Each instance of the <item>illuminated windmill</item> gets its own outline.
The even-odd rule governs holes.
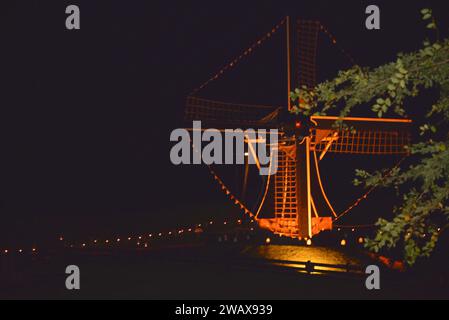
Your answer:
[[[269,189],[269,182],[273,180],[274,211],[272,218],[259,218],[258,214],[263,204],[265,197],[262,201],[256,214],[251,213],[243,203],[233,197],[236,204],[256,218],[260,226],[277,234],[294,238],[310,238],[322,231],[332,229],[333,221],[339,217],[333,208],[325,193],[320,175],[319,164],[328,153],[376,155],[396,155],[407,154],[406,146],[411,141],[409,132],[411,121],[403,119],[353,118],[341,118],[325,116],[312,116],[308,119],[301,119],[290,114],[290,97],[292,74],[290,40],[291,26],[289,16],[277,25],[268,33],[193,92],[187,99],[185,117],[188,121],[201,120],[203,127],[216,128],[279,128],[278,169],[273,179],[267,178],[266,193]],[[228,70],[233,68],[242,60],[248,57],[261,45],[281,29],[286,31],[287,57],[288,101],[284,107],[246,105],[242,104],[234,104],[200,98],[196,94],[211,82],[217,80]],[[294,62],[297,70],[294,75],[294,80],[299,87],[313,88],[316,83],[316,57],[318,37],[323,34],[330,38],[332,44],[336,45],[336,39],[317,21],[297,20],[296,25],[296,50]],[[327,210],[319,211],[316,201],[320,197]],[[216,176],[215,172],[211,171],[222,187],[229,193],[222,180]],[[335,124],[337,120],[346,125],[336,128]],[[320,194],[313,194],[312,190],[318,189]]]

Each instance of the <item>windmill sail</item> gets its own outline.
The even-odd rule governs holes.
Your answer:
[[[225,128],[231,128],[236,127],[240,128],[251,127],[263,128],[268,127],[273,127],[277,116],[278,107],[257,105],[241,104],[228,103],[224,102],[195,97],[188,97],[187,100],[185,112],[185,121],[201,120],[204,127]]]
[[[408,153],[406,146],[410,144],[410,134],[411,120],[403,119],[350,118],[344,118],[340,119],[344,125],[339,128],[335,128],[335,124],[338,119],[337,117],[317,117],[311,117],[312,121],[316,123],[316,127],[312,131],[312,150],[324,154],[328,152],[332,153],[355,154],[388,155],[399,155]]]

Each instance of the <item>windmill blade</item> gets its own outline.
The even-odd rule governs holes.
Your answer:
[[[409,152],[405,147],[410,144],[411,139],[410,134],[410,130],[412,121],[407,119],[353,118],[347,118],[312,116],[311,119],[317,126],[312,130],[312,150],[321,154],[319,159],[322,159],[327,152],[349,154],[395,155],[404,155]],[[341,120],[344,125],[336,129],[335,126],[337,120]]]
[[[317,82],[316,67],[317,56],[318,38],[321,25],[319,21],[308,20],[302,19],[298,19],[296,23],[296,34],[295,57],[294,61],[295,69],[295,82],[297,87],[305,86],[309,89],[314,88]]]
[[[229,103],[190,96],[187,99],[185,113],[185,121],[202,121],[202,127],[225,128],[245,128],[249,127],[256,128],[271,128],[276,127],[276,123],[279,107],[271,106],[240,104]]]

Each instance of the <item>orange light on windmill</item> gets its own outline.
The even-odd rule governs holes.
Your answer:
[[[345,239],[342,239],[340,243],[341,246],[346,246],[347,243]]]
[[[271,240],[268,236],[265,240],[265,242],[267,245],[271,243]]]
[[[300,129],[302,125],[301,121],[296,121],[295,124],[295,128],[299,129],[299,127]]]
[[[358,243],[361,244],[365,243],[364,242],[364,238],[363,237],[359,237],[358,239]]]

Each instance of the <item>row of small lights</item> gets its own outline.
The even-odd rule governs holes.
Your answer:
[[[342,53],[344,55],[351,61],[352,65],[356,65],[356,63],[353,57],[345,50],[341,47],[342,46],[337,45],[337,41],[336,39],[330,31],[324,26],[320,23],[320,30],[324,32],[329,38],[331,40],[332,44],[338,47],[338,48]]]
[[[261,45],[267,40],[271,38],[286,22],[286,17],[282,21],[272,28],[272,30],[262,37],[240,55],[221,69],[213,76],[208,80],[200,86],[192,91],[191,96],[195,94],[201,90],[205,87],[210,83],[216,80],[222,76],[226,71],[234,67],[244,58],[250,55],[257,48]],[[333,45],[337,45],[337,41],[330,31],[320,23],[320,28],[330,39]],[[354,66],[356,64],[354,59],[349,53],[339,46],[338,47],[339,49],[351,62]]]
[[[233,195],[229,189],[220,178],[209,165],[208,167],[210,172],[214,179],[215,180],[217,181],[220,186],[222,191],[231,199],[236,206],[237,206],[246,214],[251,218],[254,218],[255,216],[237,197]]]
[[[168,236],[176,235],[176,234],[180,235],[186,232],[194,232],[196,228],[200,228],[204,225],[198,224],[193,228],[181,229],[176,232],[171,231],[166,233],[162,233],[162,232],[154,234],[152,233],[148,235],[148,238],[154,238],[156,234],[159,238],[165,235]],[[148,248],[149,244],[146,242],[144,243],[140,242],[147,236],[130,236],[125,239],[131,242],[134,238],[140,240],[136,243],[137,247],[141,247],[143,243],[143,247]],[[108,239],[103,241],[95,240],[91,241],[95,244],[103,243],[108,245],[114,242]],[[307,246],[312,246],[312,239],[304,238],[305,242]],[[357,241],[361,245],[364,241],[364,237],[359,237]],[[267,237],[265,241],[266,245],[271,243],[271,238]],[[117,243],[123,242],[121,237],[117,237],[115,241]],[[346,239],[344,239],[340,242],[341,246],[346,246]],[[88,243],[82,243],[80,248],[84,248],[88,247]],[[236,222],[241,225],[242,221],[239,218]],[[229,221],[224,221],[222,225],[227,225]],[[59,239],[60,241],[64,241],[64,237],[61,236]],[[213,225],[215,221],[211,221],[207,224]],[[350,231],[354,232],[357,230],[354,228]],[[70,247],[73,248],[76,246],[72,244]],[[253,226],[249,230],[254,231]],[[341,231],[341,227],[336,230]],[[254,220],[251,220],[251,223],[254,223]]]
[[[160,239],[165,236],[167,237],[171,236],[180,235],[187,233],[196,232],[197,229],[202,227],[206,225],[214,225],[215,223],[214,221],[210,221],[205,224],[198,224],[193,227],[188,228],[184,229],[180,229],[176,231],[163,232],[155,233],[151,233],[147,235],[129,236],[124,238],[118,237],[114,240],[107,239],[102,241],[96,239],[92,241],[82,243],[79,247],[83,248],[87,248],[89,243],[93,243],[94,245],[103,244],[108,245],[112,245],[112,243],[121,243],[127,240],[128,242],[133,240],[133,239],[137,240],[136,247],[142,247],[149,248],[149,243],[144,241],[143,242],[144,238]],[[236,220],[236,224],[242,224],[242,220],[240,219]],[[78,247],[71,243],[68,247],[73,248]],[[229,222],[227,221],[223,221],[222,224],[226,226]],[[65,240],[63,236],[60,236],[59,240],[63,241]],[[250,230],[254,232],[254,227],[251,227]],[[254,219],[249,222],[254,224]]]
[[[272,30],[262,37],[240,55],[232,61],[219,70],[217,73],[204,83],[193,91],[190,95],[194,95],[205,87],[212,82],[216,80],[221,77],[224,73],[230,69],[235,67],[241,60],[253,53],[255,49],[262,45],[265,41],[269,39],[278,31],[280,27],[286,23],[286,17],[282,21],[272,28]]]
[[[213,225],[217,223],[212,220],[205,224],[197,224],[193,227],[182,229],[175,231],[152,233],[148,234],[148,238],[161,238],[164,236],[183,235],[181,234],[195,232],[196,229],[201,228],[206,225]],[[149,247],[149,243],[141,241],[147,236],[141,235],[137,236],[129,236],[124,238],[118,237],[114,240],[107,239],[103,241],[96,239],[90,242],[96,245],[102,243],[108,245],[114,243],[120,243],[124,241],[131,241],[134,239],[138,240],[137,246],[146,248]],[[29,250],[19,249],[1,249],[0,254],[5,255],[16,253],[21,254],[31,253],[34,254],[38,253],[37,247],[34,247]],[[84,242],[79,246],[82,248],[87,248],[89,242]],[[64,236],[60,236],[58,241],[62,242],[65,240]],[[236,220],[236,224],[241,224],[244,222],[240,219]],[[226,220],[221,223],[224,225],[228,225],[230,222]],[[69,247],[73,248],[77,247],[73,244],[70,244]],[[251,227],[250,230],[254,232],[254,227]],[[250,223],[254,223],[255,221],[251,219]]]
[[[365,194],[360,197],[349,207],[335,218],[334,221],[338,220],[347,214],[351,211],[361,203],[368,198],[368,196],[378,188],[382,180],[390,176],[394,171],[396,169],[403,163],[408,156],[407,154],[406,156],[401,159],[396,165],[383,176],[381,181],[377,184],[371,187]]]
[[[361,245],[365,243],[365,238],[363,237],[358,237],[356,241],[357,241],[357,244]],[[343,239],[340,241],[340,245],[343,247],[344,247],[348,244],[348,240],[347,239]],[[312,246],[312,241],[313,240],[305,238],[307,239],[304,239],[307,246]],[[265,242],[267,245],[271,244],[272,240],[268,236],[265,240]],[[442,228],[438,228],[437,231],[440,232]],[[353,228],[353,229],[350,230],[353,232],[357,231]],[[424,234],[421,236],[425,237],[428,235]],[[341,231],[341,227],[336,230]],[[298,239],[301,240],[303,239]]]
[[[0,252],[5,255],[16,253],[19,254],[25,254],[29,253],[36,254],[37,252],[37,248],[33,248],[35,247],[32,248],[28,250],[20,249],[4,249]]]
[[[360,236],[357,240],[358,245],[359,244],[363,244],[365,242],[365,238],[361,237]],[[304,239],[307,246],[312,246],[313,243],[311,239]],[[346,239],[342,239],[340,242],[340,245],[343,247],[347,245],[347,241]],[[270,237],[267,237],[265,240],[265,244],[268,245],[272,243],[272,241]]]
[[[16,253],[21,254],[26,254],[28,251],[21,249],[13,250],[9,249],[5,249],[0,252],[5,255]],[[131,237],[125,238],[129,241],[133,240],[133,238],[138,238],[137,246],[140,247],[148,248],[149,244],[146,242],[142,245],[141,241],[145,236],[137,236]],[[182,234],[186,231],[191,232],[197,228],[201,228],[203,224],[199,224],[194,228],[182,229],[178,230],[177,234]],[[360,236],[357,240],[357,244],[363,244],[366,239]],[[343,247],[347,245],[347,239],[342,239],[339,244]],[[307,246],[312,246],[312,239],[304,239]],[[267,237],[264,242],[268,245],[272,242],[271,238]],[[29,252],[33,254],[37,254],[37,249],[33,247]],[[118,243],[122,242],[122,238],[118,237],[114,242]],[[105,240],[103,244],[110,244],[113,242],[109,240]],[[93,240],[93,244],[98,244],[101,242],[98,240]],[[88,243],[82,243],[81,247],[86,248]],[[160,238],[165,234],[161,232],[157,234]],[[64,237],[62,235],[59,239],[60,241],[64,241]],[[170,231],[166,235],[173,235],[174,233]],[[239,224],[243,223],[240,219],[236,221]],[[229,223],[225,220],[222,225],[226,225]],[[149,234],[148,237],[153,239],[153,234]],[[211,221],[207,224],[212,225],[215,223]],[[355,232],[357,228],[352,228],[351,231]],[[337,231],[342,231],[342,229],[338,227]],[[440,232],[442,228],[438,228],[437,231]],[[73,248],[76,246],[72,244],[70,247]],[[254,231],[253,226],[249,230]],[[426,234],[423,234],[423,238],[427,236]],[[254,223],[253,219],[250,223]]]

